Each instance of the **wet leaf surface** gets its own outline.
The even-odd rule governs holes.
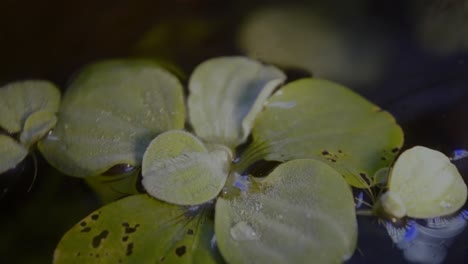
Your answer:
[[[455,212],[465,204],[467,197],[467,187],[462,178],[455,165],[450,162],[449,158],[442,153],[425,147],[418,146],[403,152],[397,160],[391,172],[390,179],[388,186],[388,192],[383,195],[381,199],[383,207],[387,212],[398,218],[405,216],[417,218],[431,218],[450,214]]]
[[[228,263],[304,263],[340,263],[351,257],[355,249],[357,236],[357,225],[351,189],[339,174],[329,166],[319,161],[308,159],[289,161],[279,166],[266,178],[254,180],[249,189],[237,196],[218,199],[216,206],[215,225],[215,230],[219,248]]]
[[[226,181],[232,157],[232,155],[227,147],[215,146],[210,146],[210,150],[198,138],[184,131],[169,131],[160,135],[152,141],[144,155],[142,171],[143,179],[142,183],[149,194],[159,199],[170,203],[184,205],[194,205],[204,203],[216,197],[220,192]]]
[[[301,158],[311,158],[324,161],[339,171],[351,185],[362,188],[375,184],[374,176],[379,169],[389,166],[398,152],[403,143],[403,132],[390,114],[384,111],[348,89],[332,82],[319,79],[303,79],[288,84],[274,94],[268,101],[263,112],[259,114],[253,128],[253,142],[241,157],[241,167],[262,159],[280,161],[286,161]]]
[[[190,93],[188,103],[190,118],[192,124],[197,135],[207,141],[226,145],[233,148],[245,141],[250,132],[254,120],[257,114],[262,110],[263,104],[273,91],[277,87],[285,81],[286,77],[283,72],[272,66],[263,65],[259,62],[245,57],[220,57],[203,62],[194,71],[189,82]]]
[[[158,201],[147,195],[135,195],[115,202],[99,209],[82,220],[66,233],[60,242],[54,254],[54,263],[169,263],[217,263],[222,261],[216,250],[212,248],[210,242],[213,236],[213,223],[207,216],[207,207],[182,207],[168,204]]]
[[[96,63],[85,68],[73,81],[65,94],[59,113],[59,120],[56,127],[39,145],[41,151],[49,162],[64,173],[74,176],[81,177],[97,175],[117,164],[129,164],[133,166],[140,166],[143,154],[150,141],[158,134],[170,129],[182,128],[185,120],[185,108],[183,104],[182,86],[174,76],[151,61],[139,60],[114,60]]]

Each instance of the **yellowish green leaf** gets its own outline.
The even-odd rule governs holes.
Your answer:
[[[184,126],[185,116],[182,87],[178,80],[171,74],[151,61],[133,60],[114,60],[96,63],[85,68],[73,81],[64,96],[56,128],[38,145],[48,162],[65,173],[73,176],[82,177],[97,175],[118,164],[129,164],[133,166],[140,166],[144,151],[154,137],[162,132],[172,129],[179,129]]]
[[[207,216],[207,211],[202,207],[183,207],[167,204],[157,200],[147,195],[134,195],[100,208],[78,223],[66,233],[59,243],[54,254],[54,264],[93,263],[176,263],[184,264],[199,263],[211,264],[220,262],[221,258],[215,249],[211,247],[211,240],[213,236],[213,223]]]
[[[26,156],[28,152],[22,145],[18,143],[12,138],[8,136],[0,134],[0,174],[16,167],[16,165],[20,163]]]
[[[462,177],[455,166],[450,162],[449,158],[442,153],[425,147],[417,146],[402,153],[396,162],[391,172],[390,179],[388,186],[388,192],[383,195],[381,199],[382,205],[386,212],[398,218],[405,216],[417,218],[431,218],[454,213],[464,205],[467,198],[467,187]]]
[[[53,84],[47,81],[35,80],[27,80],[29,81],[14,82],[6,85],[0,88],[0,127],[7,131],[9,133],[17,133],[22,131],[26,121],[33,113],[40,111],[47,111],[51,113],[57,112],[60,102],[60,92]],[[42,119],[42,123],[49,123],[50,119]],[[32,131],[24,131],[27,133],[32,133]]]
[[[228,263],[311,263],[341,263],[351,257],[356,246],[357,234],[357,225],[353,199],[350,187],[339,173],[326,164],[319,161],[308,159],[301,159],[284,163],[279,166],[268,176],[259,180],[250,179],[256,183],[251,185],[249,189],[237,196],[217,199],[215,214],[215,231],[220,251]]]
[[[253,128],[253,142],[241,157],[241,166],[246,167],[256,161],[262,159],[280,161],[286,161],[301,158],[311,158],[324,161],[339,171],[352,186],[363,188],[375,184],[374,177],[379,170],[390,165],[403,143],[403,133],[391,115],[345,87],[329,81],[309,78],[296,81],[285,86],[274,94],[268,101],[264,110],[258,116]]]
[[[249,135],[253,121],[262,108],[265,101],[275,88],[284,82],[286,76],[281,71],[274,67],[264,65],[254,60],[243,57],[220,57],[203,62],[194,71],[189,82],[190,93],[188,103],[190,119],[196,133],[200,137],[210,142],[222,144],[232,148],[244,142]]]
[[[211,146],[210,152],[199,139],[189,133],[182,131],[168,131],[158,136],[152,141],[144,155],[142,171],[143,179],[142,183],[149,194],[159,199],[170,203],[182,205],[194,205],[204,203],[216,197],[220,192],[226,181],[232,157],[229,149],[220,147]]]

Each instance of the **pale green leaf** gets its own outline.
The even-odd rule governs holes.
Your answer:
[[[32,114],[26,119],[23,130],[20,135],[20,141],[23,145],[27,146],[31,146],[31,145],[39,140],[43,137],[52,129],[53,129],[57,122],[57,118],[54,112],[43,110],[36,112]]]
[[[340,172],[351,185],[358,187],[367,187],[375,183],[374,176],[380,169],[389,166],[403,143],[403,133],[392,116],[348,89],[332,82],[319,79],[303,79],[288,84],[274,94],[268,101],[264,110],[258,116],[253,128],[253,142],[241,157],[241,165],[246,167],[254,162],[262,159],[280,161],[286,161],[301,158],[312,158],[326,162]]]
[[[277,167],[270,175],[254,184],[250,188],[247,192],[232,198],[219,198],[216,205],[215,216],[215,231],[219,249],[227,262],[235,264],[244,263],[341,263],[351,257],[356,246],[357,234],[357,225],[353,199],[350,187],[336,171],[327,165],[319,161],[308,159],[301,159],[287,162]]]
[[[0,134],[0,174],[14,168],[25,158],[28,153],[27,149],[26,149],[12,138],[8,136]]]
[[[142,170],[143,179],[142,183],[149,194],[159,199],[173,204],[188,205],[194,205],[204,203],[216,197],[220,192],[226,181],[232,156],[228,149],[220,147],[216,148],[213,146],[210,152],[201,141],[187,132],[181,131],[168,131],[158,136],[152,141],[144,155]]]
[[[245,141],[250,132],[252,124],[256,116],[261,110],[265,101],[275,88],[285,81],[286,75],[273,66],[266,66],[256,61],[243,57],[221,57],[205,61],[197,67],[190,78],[189,85],[190,93],[188,103],[190,118],[192,124],[197,135],[207,141],[226,145],[232,148]]]
[[[183,101],[182,86],[176,78],[168,72],[150,61],[132,60],[114,60],[96,63],[85,68],[73,81],[64,96],[62,105],[59,112],[57,126],[39,145],[40,150],[51,164],[63,172],[72,176],[83,177],[97,175],[117,164],[129,164],[133,166],[140,166],[143,154],[150,141],[159,133],[172,129],[180,129],[184,126],[185,112]]]
[[[184,264],[195,263],[219,263],[221,259],[216,250],[212,248],[210,242],[213,236],[213,223],[207,216],[206,210],[202,207],[196,208],[182,207],[163,203],[147,195],[134,195],[102,207],[85,218],[68,231],[60,241],[54,253],[54,263],[58,264],[63,263],[69,264],[76,263],[176,263]]]
[[[17,133],[22,131],[28,117],[38,111],[46,111],[54,113],[58,110],[60,102],[60,92],[53,84],[47,81],[35,80],[28,80],[30,81],[12,82],[0,88],[0,127],[7,131],[9,133]],[[51,121],[47,119],[42,119],[42,123],[48,123]],[[32,133],[32,131],[25,131],[28,133]]]
[[[406,216],[417,218],[429,218],[441,216],[454,213],[464,205],[467,198],[467,187],[457,169],[443,153],[423,147],[417,146],[402,153],[396,162],[391,172],[390,179],[388,186],[388,192],[383,195],[381,200],[384,210],[388,213],[399,218]]]

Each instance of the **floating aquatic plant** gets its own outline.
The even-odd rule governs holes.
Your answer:
[[[9,133],[17,133],[24,127],[19,138],[0,135],[0,153],[36,143],[47,161],[63,173],[87,179],[92,186],[102,190],[103,186],[127,188],[130,196],[120,199],[106,195],[109,203],[83,219],[66,233],[58,245],[54,255],[54,263],[140,263],[153,262],[184,263],[240,263],[263,262],[267,263],[302,262],[338,263],[351,257],[356,247],[357,229],[355,206],[350,186],[367,189],[382,183],[403,143],[403,133],[392,116],[345,87],[326,80],[307,78],[285,84],[286,76],[281,70],[244,57],[220,57],[203,62],[193,71],[188,84],[188,99],[184,98],[183,87],[176,77],[154,62],[143,60],[116,60],[100,62],[86,67],[71,83],[63,97],[60,108],[40,109],[14,123],[0,113],[0,126]],[[389,190],[382,198],[383,208],[391,215],[418,217],[403,192],[397,186],[406,168],[420,164],[402,155],[391,171]],[[424,217],[456,211],[466,200],[466,192],[444,202],[450,203],[450,210],[423,212]],[[264,177],[253,176],[252,169],[261,161],[273,161],[276,166]],[[9,169],[23,159],[26,152],[17,151],[18,155],[2,156],[0,168]],[[396,210],[384,199],[394,192],[404,201]],[[462,185],[461,177],[444,160],[437,159],[450,170],[453,181]],[[135,186],[141,172],[144,193],[139,194]],[[431,160],[433,156],[423,154],[421,158]]]
[[[402,153],[396,162],[391,171],[390,179],[388,185],[388,191],[381,196],[382,205],[385,211],[398,218],[406,216],[417,218],[431,218],[454,213],[464,205],[467,197],[467,188],[460,174],[455,166],[443,153],[423,147],[417,146]]]

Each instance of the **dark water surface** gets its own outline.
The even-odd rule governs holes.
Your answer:
[[[188,75],[199,62],[215,56],[245,54],[239,45],[238,33],[250,12],[284,3],[284,1],[232,1],[196,0],[153,1],[149,0],[119,1],[60,1],[56,0],[34,1],[2,0],[0,4],[0,84],[22,79],[49,79],[64,89],[73,73],[83,65],[100,59],[135,56],[150,56],[176,64]],[[468,17],[464,15],[442,27],[442,34],[434,26],[434,37],[421,41],[417,28],[428,19],[442,25],[445,20],[441,16],[456,17],[459,10],[468,10],[466,1],[392,1],[372,1],[360,0],[346,4],[341,1],[293,1],[299,4],[310,3],[310,12],[318,12],[322,18],[338,26],[353,23],[372,27],[372,32],[381,32],[387,47],[381,52],[391,54],[385,61],[374,66],[381,67],[382,73],[378,78],[360,83],[338,81],[354,89],[393,114],[405,132],[405,148],[416,145],[423,145],[448,154],[455,149],[468,149],[468,39],[459,36],[467,35]],[[62,235],[80,219],[99,206],[99,201],[81,180],[64,176],[48,166],[41,157],[37,157],[39,164],[38,174],[32,189],[28,192],[34,174],[32,158],[1,182],[3,186],[8,186],[8,192],[0,195],[0,263],[50,263],[55,246]],[[402,253],[392,242],[384,226],[371,217],[359,217],[359,249],[349,263],[405,263]],[[445,263],[468,263],[468,232],[466,228],[454,241],[448,251]],[[462,176],[468,179],[468,159],[455,162]],[[159,31],[156,39],[143,41],[145,34],[155,26]],[[358,45],[350,51],[357,57],[350,64],[359,63],[359,54],[367,50]],[[371,37],[367,47],[378,45]],[[303,70],[290,72],[300,76]],[[353,66],[342,71],[353,71]]]

